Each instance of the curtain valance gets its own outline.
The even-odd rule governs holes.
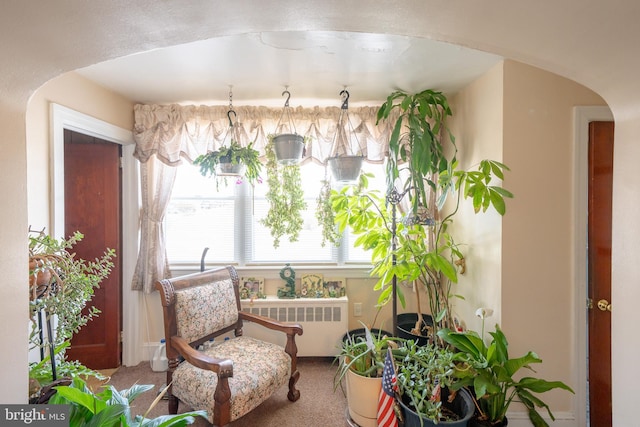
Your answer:
[[[142,162],[147,162],[154,153],[161,162],[171,166],[179,165],[182,159],[192,163],[197,156],[230,144],[228,106],[145,105],[139,104],[134,107],[134,136],[136,143],[134,156]],[[388,142],[395,119],[376,125],[377,107],[356,107],[348,110],[349,123],[343,122],[342,134],[357,136],[349,141],[339,140],[339,144],[350,144],[354,154],[362,154],[369,162],[382,162],[388,151]],[[310,138],[305,160],[323,163],[330,154],[336,136],[338,119],[341,109],[337,107],[316,107],[309,108],[298,107],[290,109],[296,133]],[[239,106],[233,108],[234,133],[240,144],[246,146],[252,142],[254,148],[264,155],[268,135],[274,133],[289,132],[293,133],[293,129],[283,129],[289,125],[281,122],[283,110],[279,108],[256,106]],[[344,146],[340,151],[346,151]]]

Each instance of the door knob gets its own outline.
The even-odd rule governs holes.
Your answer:
[[[602,299],[597,302],[597,307],[602,311],[611,311],[611,305],[606,299]]]

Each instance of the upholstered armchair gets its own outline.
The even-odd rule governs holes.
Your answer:
[[[168,404],[171,415],[177,413],[179,400],[196,410],[206,410],[210,422],[217,426],[224,426],[248,413],[267,399],[283,385],[288,383],[288,399],[293,402],[299,399],[300,393],[295,387],[299,377],[295,336],[303,333],[299,324],[284,324],[269,318],[242,312],[239,295],[239,279],[234,267],[225,267],[159,281],[155,284],[160,293],[163,310],[168,364],[167,379],[169,399]],[[286,347],[243,336],[242,329],[244,321],[254,322],[264,327],[283,332],[287,337]],[[203,350],[197,350],[203,344]]]

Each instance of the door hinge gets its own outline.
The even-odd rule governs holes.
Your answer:
[[[120,331],[120,343],[124,342],[123,341],[123,331]]]

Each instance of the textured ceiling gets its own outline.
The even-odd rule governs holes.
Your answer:
[[[316,104],[340,105],[339,92],[346,87],[352,104],[378,102],[395,89],[414,91],[430,88],[452,93],[475,79],[503,58],[458,46],[422,38],[395,35],[326,31],[283,31],[254,33],[221,37],[151,51],[104,62],[78,70],[84,76],[137,102],[144,103],[195,103],[200,104],[227,103],[230,86],[233,92],[234,105],[255,104],[265,105],[282,103],[281,93],[287,88],[291,94],[291,106],[298,106],[312,101]]]

